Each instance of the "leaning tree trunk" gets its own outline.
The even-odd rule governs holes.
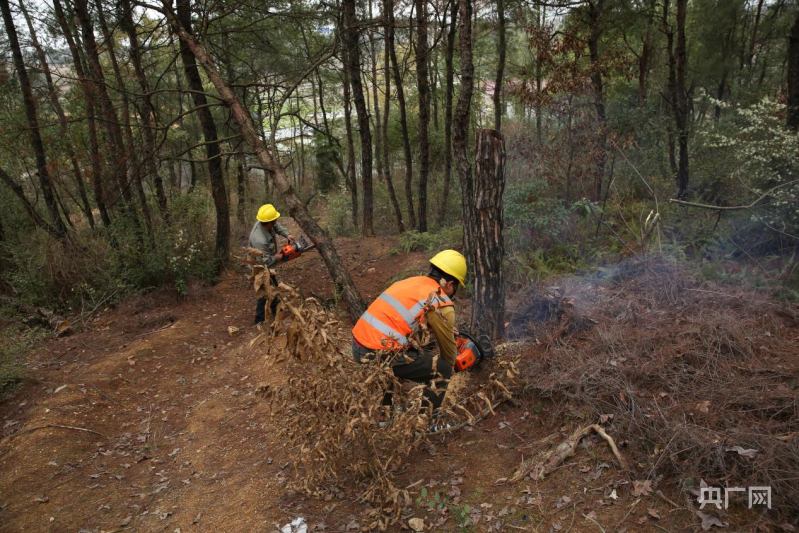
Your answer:
[[[350,83],[358,121],[361,146],[361,168],[363,192],[363,220],[362,235],[367,236],[374,236],[373,223],[372,161],[372,146],[371,129],[369,121],[369,114],[365,100],[363,85],[361,81],[361,65],[359,41],[359,32],[355,9],[355,0],[343,0],[342,5],[345,30],[345,46],[347,46],[347,56],[348,60],[345,66],[349,72]]]
[[[505,163],[506,159],[504,137],[498,131],[486,129],[476,131],[475,148],[475,162],[473,188],[471,201],[474,205],[473,220],[464,220],[464,225],[472,225],[470,232],[475,237],[473,262],[471,264],[474,282],[474,291],[470,322],[472,331],[495,338],[501,337],[504,330],[504,321],[505,293],[503,267],[504,245],[503,229],[504,225],[503,208],[503,200],[505,184]]]
[[[799,129],[799,12],[797,12],[797,17],[792,27],[789,40],[787,63],[788,107],[787,122],[787,126],[795,131]]]
[[[200,121],[204,137],[213,199],[215,206],[217,218],[216,237],[216,248],[217,268],[219,273],[228,261],[230,249],[230,226],[229,207],[227,197],[220,150],[216,126],[204,92],[202,83],[195,59],[195,55],[188,44],[192,39],[190,0],[177,0],[177,16],[180,20],[180,25],[190,40],[181,39],[180,53],[189,87],[192,92],[192,96]]]
[[[85,186],[83,175],[72,140],[69,130],[67,118],[59,99],[59,93],[53,81],[51,72],[46,55],[38,39],[37,34],[24,2],[19,2],[20,9],[26,21],[31,39],[31,43],[36,51],[47,85],[50,102],[58,118],[60,129],[61,138],[72,166],[75,184],[81,201],[78,205],[84,214],[91,228],[95,228],[95,223]]]
[[[431,100],[430,95],[428,64],[429,47],[428,47],[427,0],[415,0],[417,20],[417,37],[415,50],[419,107],[419,148],[420,152],[419,163],[419,222],[418,229],[421,234],[427,231],[427,186],[430,163],[429,129]]]
[[[29,133],[35,157],[37,172],[45,203],[50,215],[56,235],[60,238],[67,238],[67,230],[60,215],[54,192],[53,184],[47,163],[44,146],[40,133],[37,114],[36,103],[21,51],[8,0],[0,0],[0,7],[6,28],[8,41],[11,48],[14,63],[19,79],[24,101]]]
[[[63,9],[59,0],[53,0],[53,5],[57,20],[72,56],[75,72],[85,97],[86,121],[89,138],[89,143],[92,187],[96,203],[104,226],[109,227],[111,223],[110,215],[107,206],[103,184],[102,167],[97,130],[97,125],[95,109],[96,105],[96,96],[94,86],[88,79],[82,62],[80,53]]]
[[[498,34],[498,61],[496,78],[493,96],[494,112],[494,130],[501,131],[502,109],[501,95],[502,91],[504,70],[506,58],[506,26],[504,4],[503,0],[497,0]]]
[[[676,99],[677,104],[675,110],[676,124],[678,132],[678,139],[679,153],[677,178],[678,184],[678,198],[682,199],[686,198],[689,179],[688,136],[688,104],[686,86],[687,53],[685,28],[686,24],[687,0],[677,0],[677,29],[676,62],[677,74]]]
[[[452,1],[450,11],[450,19],[447,37],[447,46],[445,59],[446,81],[444,120],[444,136],[445,148],[444,175],[442,197],[438,220],[441,227],[445,223],[448,208],[452,169],[452,128],[454,81],[454,70],[453,61],[457,23],[458,4]]]
[[[467,137],[469,125],[471,102],[474,86],[474,68],[472,58],[472,0],[459,0],[460,39],[461,84],[459,97],[453,120],[453,140],[454,150],[461,186],[463,233],[463,247],[468,264],[475,264],[475,240],[477,236],[473,232],[473,226],[470,222],[476,219],[474,207],[472,202],[473,194],[472,170],[467,151]]]
[[[362,299],[350,276],[344,267],[327,233],[314,219],[294,191],[289,177],[266,145],[258,135],[249,113],[240,103],[235,94],[222,78],[212,58],[203,45],[197,43],[171,11],[170,0],[163,0],[165,14],[174,31],[203,67],[224,102],[230,107],[233,117],[239,125],[243,138],[251,147],[267,174],[271,175],[282,194],[291,214],[305,232],[317,246],[321,255],[352,318],[357,319],[365,309]]]
[[[394,81],[397,88],[397,97],[405,163],[405,181],[404,185],[410,228],[416,228],[416,215],[414,206],[412,185],[413,167],[412,155],[408,128],[404,87],[396,52],[394,38],[395,31],[394,10],[394,0],[384,0],[384,9],[388,19],[386,30],[386,47],[390,56]]]
[[[35,225],[46,231],[55,238],[60,239],[64,235],[58,231],[41,216],[27,198],[21,185],[17,184],[3,168],[0,168],[0,181],[4,183],[20,201],[24,209]]]
[[[390,109],[391,88],[390,59],[387,48],[384,53],[385,100],[384,100],[382,132],[382,141],[384,177],[388,188],[390,200],[392,204],[397,222],[398,233],[404,233],[405,229],[400,206],[394,188],[389,156],[388,136]],[[386,32],[388,31],[388,15],[385,10],[387,5],[384,1],[383,21]]]

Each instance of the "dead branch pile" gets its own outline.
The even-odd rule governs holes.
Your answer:
[[[529,383],[528,392],[553,399],[582,424],[612,413],[614,430],[623,435],[636,462],[647,466],[641,475],[651,478],[663,473],[687,487],[703,479],[710,485],[735,487],[772,486],[772,509],[789,516],[799,514],[799,493],[795,489],[799,473],[799,369],[795,359],[798,334],[795,323],[784,318],[796,316],[759,293],[705,286],[686,272],[660,264],[656,274],[648,271],[620,279],[609,278],[606,286],[584,282],[585,293],[577,296],[599,324],[578,336],[558,336],[545,351],[522,362],[520,370]]]
[[[383,530],[398,519],[403,508],[411,504],[409,492],[395,485],[395,473],[429,440],[426,431],[432,421],[422,409],[422,387],[400,382],[392,373],[389,358],[378,357],[374,361],[358,364],[352,358],[349,328],[342,329],[338,320],[314,298],[303,299],[297,290],[283,283],[275,287],[270,284],[270,271],[254,264],[252,277],[257,295],[269,299],[279,295],[281,300],[272,327],[253,344],[265,347],[267,365],[282,365],[281,373],[290,376],[287,383],[276,390],[266,386],[260,388],[260,394],[269,400],[272,410],[284,422],[281,436],[285,441],[294,465],[293,489],[319,496],[344,487],[357,489],[359,500],[373,504],[368,530]],[[464,423],[472,423],[493,412],[494,405],[513,396],[511,389],[519,387],[513,362],[503,362],[492,369],[485,384],[463,394],[450,410],[451,415]],[[381,401],[386,390],[393,394],[393,406],[382,406]]]

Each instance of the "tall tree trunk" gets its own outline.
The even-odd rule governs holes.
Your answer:
[[[352,122],[352,105],[351,88],[349,78],[349,68],[343,68],[343,90],[344,110],[345,128],[347,140],[347,150],[348,154],[347,169],[345,176],[345,180],[351,196],[353,228],[357,230],[359,225],[358,208],[358,193],[356,171],[355,153]],[[344,65],[348,65],[348,53],[347,46],[345,43],[342,48],[342,61]]]
[[[647,81],[649,73],[653,46],[653,25],[655,9],[654,1],[646,3],[647,15],[646,28],[642,40],[642,49],[641,54],[638,58],[638,104],[641,108],[645,105],[647,97]]]
[[[505,290],[503,269],[504,247],[504,214],[505,162],[506,158],[504,138],[500,132],[488,129],[481,129],[476,132],[475,151],[475,167],[472,200],[475,218],[463,223],[473,225],[471,232],[476,238],[474,260],[471,264],[474,282],[473,302],[470,322],[472,331],[481,334],[486,334],[493,338],[501,338],[504,329]]]
[[[686,86],[687,53],[685,28],[686,24],[687,0],[677,0],[677,29],[676,62],[677,77],[675,114],[678,137],[679,152],[678,169],[678,198],[682,199],[686,198],[689,179],[688,140],[688,127],[687,123],[688,113],[688,104]]]
[[[349,71],[350,85],[358,119],[361,148],[361,169],[363,193],[363,220],[362,235],[367,236],[374,236],[373,223],[372,161],[372,141],[369,114],[365,100],[363,86],[361,80],[361,65],[358,23],[356,13],[355,0],[343,0],[342,4],[344,25],[346,34],[345,42],[347,47],[347,63],[346,67]]]
[[[80,51],[76,43],[77,37],[73,38],[72,30],[69,25],[64,11],[59,0],[53,0],[55,14],[71,53],[76,74],[84,94],[89,142],[92,186],[96,203],[104,226],[109,227],[111,223],[110,215],[107,205],[103,181],[102,158],[100,154],[96,117],[97,113],[96,92],[94,86],[87,77]]]
[[[139,112],[142,123],[144,146],[144,157],[146,173],[152,177],[155,186],[156,198],[161,213],[168,221],[168,204],[162,180],[156,164],[156,144],[153,129],[153,106],[151,101],[149,84],[143,68],[141,49],[138,39],[137,29],[134,23],[132,13],[132,7],[129,0],[120,0],[120,5],[122,12],[122,25],[127,34],[130,45],[130,57],[139,86],[142,92],[142,97]]]
[[[404,185],[410,228],[417,228],[412,188],[413,164],[406,110],[403,81],[395,47],[395,39],[394,0],[384,0],[384,7],[389,19],[387,26],[386,45],[390,56],[394,81],[397,92],[397,101],[399,112],[405,162],[405,181]]]
[[[369,34],[370,38],[371,68],[372,74],[372,85],[374,105],[374,116],[375,142],[374,142],[376,169],[378,176],[384,176],[382,154],[382,137],[380,133],[381,129],[381,113],[379,99],[377,68],[377,58],[375,42],[375,35],[374,26],[370,26]],[[373,13],[372,0],[369,0],[369,18],[373,20]]]
[[[498,34],[498,61],[496,78],[493,96],[494,112],[494,129],[501,132],[501,123],[503,114],[501,97],[504,71],[506,59],[506,25],[504,4],[504,0],[497,0],[497,10],[498,24],[497,28]]]
[[[419,149],[420,153],[419,166],[419,222],[418,229],[420,233],[427,232],[427,185],[430,166],[429,126],[430,118],[430,94],[428,64],[429,55],[427,9],[427,0],[415,0],[417,22],[416,47],[415,51],[419,105]]]
[[[605,99],[602,74],[601,73],[599,51],[599,41],[602,35],[602,20],[605,0],[596,0],[596,2],[589,2],[588,7],[590,22],[590,33],[588,41],[589,52],[592,68],[591,80],[594,92],[594,103],[596,111],[598,126],[598,137],[599,149],[595,169],[595,179],[594,187],[595,201],[601,201],[602,189],[607,156],[607,143]]]
[[[36,210],[27,198],[22,187],[14,181],[4,169],[0,167],[0,180],[17,196],[26,212],[34,223],[37,226],[46,231],[55,238],[60,239],[64,237],[64,233],[60,232],[44,219]]]
[[[472,200],[474,191],[471,164],[468,157],[467,142],[472,96],[474,88],[474,68],[472,58],[472,0],[459,0],[460,36],[459,40],[461,73],[460,93],[453,120],[453,137],[454,153],[457,164],[461,187],[463,234],[463,245],[467,264],[476,264],[475,248],[477,235],[474,234],[474,226],[471,221],[476,220],[476,213]]]
[[[216,126],[204,92],[200,75],[190,43],[193,43],[190,0],[177,0],[177,14],[182,30],[190,37],[188,41],[181,36],[180,53],[185,73],[202,128],[205,142],[212,196],[214,201],[217,216],[216,239],[216,255],[219,273],[228,261],[230,249],[230,218],[220,150]]]
[[[794,130],[799,130],[799,11],[797,11],[797,17],[791,29],[787,55],[787,76],[788,96],[787,100],[788,110],[786,123],[788,127]]]
[[[91,75],[90,83],[98,98],[103,118],[103,124],[108,136],[111,145],[112,159],[111,166],[114,171],[116,180],[134,223],[138,225],[138,218],[135,211],[133,197],[127,179],[128,157],[125,152],[122,134],[115,108],[108,93],[101,65],[99,53],[99,47],[95,39],[93,26],[85,0],[74,0],[74,7],[80,26]]]
[[[543,88],[543,82],[542,61],[536,56],[535,76],[536,86],[535,112],[536,118],[536,134],[538,145],[540,148],[543,143],[542,101],[541,96]],[[546,13],[545,10],[545,4],[538,5],[536,16],[539,30],[544,27]]]
[[[106,22],[102,0],[95,0],[96,12],[106,47],[106,51],[110,61],[118,89],[121,93],[122,111],[122,118],[124,122],[124,140],[127,146],[123,145],[123,149],[128,158],[127,181],[134,190],[138,199],[148,237],[153,246],[154,240],[150,210],[143,188],[139,162],[138,158],[139,152],[135,146],[132,133],[130,107],[122,76],[117,59],[116,54],[114,37]]]
[[[405,233],[405,228],[399,203],[394,188],[389,155],[388,136],[390,110],[391,92],[390,58],[388,50],[384,49],[384,67],[385,89],[384,111],[382,129],[382,137],[383,163],[384,175],[389,194],[390,200],[394,209],[397,224],[398,232]],[[388,31],[388,22],[389,18],[386,9],[386,1],[383,4],[383,21],[386,34]]]
[[[201,64],[223,100],[230,108],[234,118],[239,125],[243,137],[253,150],[260,163],[273,178],[282,194],[291,214],[305,232],[317,246],[321,255],[327,266],[351,317],[356,320],[363,312],[365,307],[358,291],[340,260],[335,248],[328,235],[318,224],[305,207],[294,191],[285,170],[274,157],[265,143],[259,138],[249,114],[240,104],[235,94],[222,78],[211,56],[201,44],[197,43],[171,11],[170,0],[162,0],[164,4],[164,11],[173,30]]]
[[[81,169],[69,130],[66,115],[60,103],[58,92],[53,81],[46,55],[38,40],[37,34],[24,2],[20,1],[19,6],[27,24],[31,40],[38,56],[48,89],[48,95],[59,121],[61,137],[72,167],[76,188],[81,201],[79,205],[91,228],[95,228],[95,223],[85,186],[83,175]]]
[[[458,4],[456,0],[451,0],[450,19],[447,37],[447,44],[445,60],[445,82],[444,135],[445,150],[444,175],[441,207],[439,213],[438,221],[441,226],[445,223],[448,207],[451,184],[452,164],[452,128],[454,85],[454,71],[453,60],[457,27]]]
[[[749,45],[747,56],[747,65],[751,68],[753,63],[753,59],[755,54],[754,50],[756,44],[758,31],[762,13],[762,9],[764,4],[764,0],[758,0],[758,2],[755,19],[753,25],[751,37],[751,41]]]
[[[14,64],[18,75],[23,96],[30,138],[35,156],[38,177],[45,203],[50,215],[55,234],[59,238],[67,238],[67,229],[60,215],[53,188],[53,184],[48,167],[44,147],[39,128],[36,103],[21,51],[12,15],[10,9],[9,0],[0,0],[0,7],[6,29],[8,41],[11,48]]]
[[[674,116],[676,105],[676,59],[674,53],[674,31],[669,20],[669,14],[670,0],[664,0],[663,9],[663,20],[662,18],[663,30],[667,39],[668,73],[666,96],[666,107],[669,115]],[[669,162],[672,178],[676,178],[677,174],[677,166],[675,140],[673,123],[669,119],[667,122],[667,138]]]

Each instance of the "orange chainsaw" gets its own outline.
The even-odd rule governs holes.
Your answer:
[[[312,250],[316,248],[316,244],[308,244],[302,235],[299,240],[296,240],[292,243],[288,243],[284,245],[281,251],[283,257],[282,261],[287,262],[295,259],[299,257],[304,253]]]
[[[467,333],[459,333],[456,337],[456,345],[457,353],[454,367],[457,372],[462,372],[481,363],[486,358],[494,357],[494,350],[490,338],[486,335],[482,335],[479,341]]]

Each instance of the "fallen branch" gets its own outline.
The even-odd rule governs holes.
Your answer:
[[[25,434],[31,433],[38,430],[50,428],[55,428],[72,430],[91,433],[105,438],[106,436],[94,430],[89,429],[80,427],[71,426],[56,424],[47,424],[42,426],[38,426],[21,431],[10,436],[9,439],[10,440],[19,436]]]
[[[769,190],[748,205],[732,206],[721,206],[698,203],[675,199],[669,199],[669,202],[680,205],[705,209],[721,211],[750,210],[770,195],[776,190],[792,184],[799,183],[799,180],[793,180],[788,182],[778,185]]]
[[[575,454],[577,447],[581,440],[593,431],[608,443],[622,470],[627,470],[627,465],[620,453],[613,438],[608,435],[602,427],[597,424],[592,424],[576,431],[567,439],[544,455],[543,459],[539,461],[532,459],[522,462],[508,483],[515,483],[524,478],[527,474],[532,473],[533,479],[540,480],[553,471],[567,459]]]

